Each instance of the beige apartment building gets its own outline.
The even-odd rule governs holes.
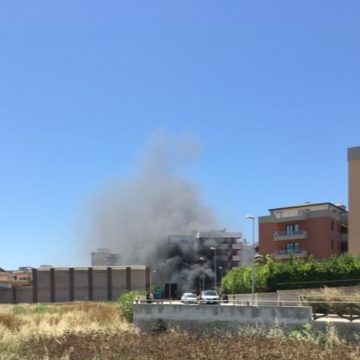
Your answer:
[[[360,146],[356,147],[348,148],[348,172],[349,170],[348,178],[349,183],[348,187],[349,205],[349,253],[353,255],[360,255]]]

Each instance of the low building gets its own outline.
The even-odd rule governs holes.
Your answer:
[[[319,260],[347,252],[348,240],[348,213],[345,206],[328,202],[322,203],[307,203],[299,205],[270,209],[270,215],[259,217],[259,254],[271,254],[275,259],[286,260],[291,257],[304,258],[311,256]]]
[[[19,268],[19,270],[11,271],[0,271],[0,287],[10,287],[8,288],[14,287],[29,286],[31,285],[32,273],[32,269],[30,268]]]

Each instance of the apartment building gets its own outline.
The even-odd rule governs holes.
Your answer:
[[[259,254],[271,254],[275,259],[282,260],[286,260],[291,257],[303,258],[307,258],[311,255],[316,259],[320,260],[336,255],[347,252],[348,242],[348,213],[345,206],[328,202],[322,203],[307,203],[299,205],[279,208],[269,209],[269,215],[265,216],[259,217]]]
[[[94,266],[118,266],[123,265],[122,262],[122,258],[120,254],[112,253],[111,249],[103,248],[98,248],[97,250],[91,253],[91,265]]]
[[[213,241],[216,254],[216,258],[218,262],[222,264],[225,269],[224,270],[239,266],[247,262],[247,247],[245,243],[240,241],[242,234],[239,232],[229,232],[224,229],[220,230],[212,230],[208,231],[198,232],[196,236],[197,240],[200,244],[210,242],[208,241]]]
[[[348,149],[348,185],[349,219],[349,253],[353,255],[360,255],[360,146],[354,147]]]
[[[214,261],[216,258],[219,273],[223,272],[224,273],[228,270],[241,264],[249,263],[251,258],[250,246],[241,240],[242,234],[239,232],[229,232],[224,229],[219,230],[212,230],[196,232],[190,235],[173,235],[169,236],[168,240],[170,244],[181,244],[186,245],[182,248],[197,254],[198,257],[205,257],[207,261]]]

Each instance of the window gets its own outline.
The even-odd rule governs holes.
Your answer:
[[[334,221],[331,221],[331,229],[333,232],[334,228]]]
[[[286,251],[289,253],[294,252],[298,252],[299,250],[299,244],[297,243],[287,243],[286,246]]]
[[[348,243],[346,242],[344,242],[340,244],[340,252],[343,253],[348,251]]]
[[[299,230],[298,224],[286,224],[285,229],[286,236],[287,235],[291,235],[296,234]]]

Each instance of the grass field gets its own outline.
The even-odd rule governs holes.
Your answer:
[[[331,328],[324,334],[313,334],[310,329],[304,329],[285,336],[281,330],[275,328],[266,332],[261,329],[246,329],[236,335],[222,334],[215,336],[200,336],[172,331],[149,334],[142,334],[126,321],[116,303],[70,303],[72,304],[30,305],[0,305],[0,359],[68,359],[75,360],[96,359],[100,360],[117,359],[218,359],[242,359],[246,360],[265,359],[327,359],[360,359],[360,346],[343,342]]]

